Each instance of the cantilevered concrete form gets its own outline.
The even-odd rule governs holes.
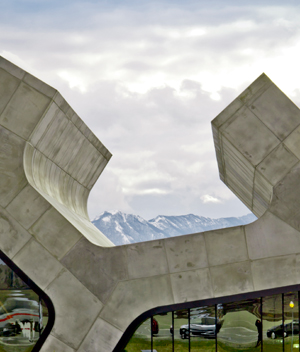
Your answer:
[[[265,75],[261,76],[212,122],[221,178],[236,195],[260,218],[250,225],[117,247],[91,225],[87,216],[86,203],[89,192],[112,155],[96,138],[57,91],[1,57],[0,62],[0,249],[43,290],[48,294],[55,306],[55,324],[41,351],[70,352],[112,351],[117,349],[119,341],[130,324],[143,313],[154,308],[182,303],[299,284],[300,280],[300,219],[300,111]]]

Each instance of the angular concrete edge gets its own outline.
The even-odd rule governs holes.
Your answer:
[[[111,156],[105,147],[94,136],[57,91],[0,57],[0,248],[52,299],[56,312],[56,320],[51,334],[41,351],[113,351],[122,335],[133,320],[146,311],[161,306],[250,292],[299,283],[298,265],[300,250],[298,214],[299,210],[300,188],[298,184],[300,167],[300,112],[264,74],[260,77],[212,122],[221,178],[260,219],[249,225],[124,246],[115,247],[91,225],[86,212],[86,201],[91,188]],[[265,271],[269,273],[268,281],[263,279]]]

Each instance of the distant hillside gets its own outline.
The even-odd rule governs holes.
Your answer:
[[[179,216],[162,216],[160,215],[155,218],[148,221],[139,216],[119,212],[109,212],[105,211],[91,222],[116,245],[126,244],[182,235],[235,226],[244,225],[252,222],[257,219],[252,213],[241,217],[236,217],[213,219],[191,214]]]

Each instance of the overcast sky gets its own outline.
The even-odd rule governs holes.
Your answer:
[[[20,66],[60,91],[64,97],[113,155],[91,193],[88,206],[91,219],[105,210],[117,210],[140,215],[147,220],[158,215],[181,215],[191,213],[214,218],[243,215],[250,212],[222,183],[219,178],[212,137],[210,121],[264,71],[296,104],[300,105],[300,12],[298,1],[260,1],[147,1],[143,0],[131,1],[23,0],[0,0],[0,55]]]

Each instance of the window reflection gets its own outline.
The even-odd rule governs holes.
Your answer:
[[[230,350],[231,351],[240,351],[241,349],[248,352],[253,351],[257,351],[262,342],[261,304],[259,299],[254,300],[244,300],[242,301],[229,303],[219,307],[218,315],[221,322],[222,326],[218,335],[218,344],[221,348]]]
[[[166,313],[154,316],[153,319],[156,323],[151,326],[153,326],[152,330],[153,338],[153,350],[168,352],[172,352],[172,338],[171,329],[170,329],[172,325],[172,312],[168,312],[170,313]]]
[[[45,304],[40,298],[10,267],[0,260],[0,351],[11,352],[11,351],[30,352],[36,343],[48,322],[48,310]]]
[[[263,337],[264,349],[276,352],[283,352],[283,346],[282,315],[282,294],[277,295],[269,296],[263,298]]]
[[[219,303],[209,306],[203,306],[171,311],[166,313],[154,315],[142,324],[136,331],[124,351],[129,352],[145,351],[162,352],[246,352],[262,351],[267,352],[277,352],[300,351],[299,342],[299,291],[281,294],[271,295],[253,299],[247,299],[224,303]]]
[[[292,292],[284,295],[284,305],[283,309],[284,315],[284,331],[285,335],[284,342],[284,350],[287,351],[299,350],[299,319],[298,296],[298,292]]]
[[[189,312],[188,308],[183,310],[179,310],[174,312],[174,352],[184,352],[189,351],[189,343],[190,345],[189,338],[190,337],[189,330]]]
[[[221,327],[221,323],[218,319],[216,324],[215,310],[215,306],[203,306],[205,307],[194,308],[190,310],[190,340],[190,351],[194,352],[199,351],[214,352],[216,349],[216,335],[219,331]]]

